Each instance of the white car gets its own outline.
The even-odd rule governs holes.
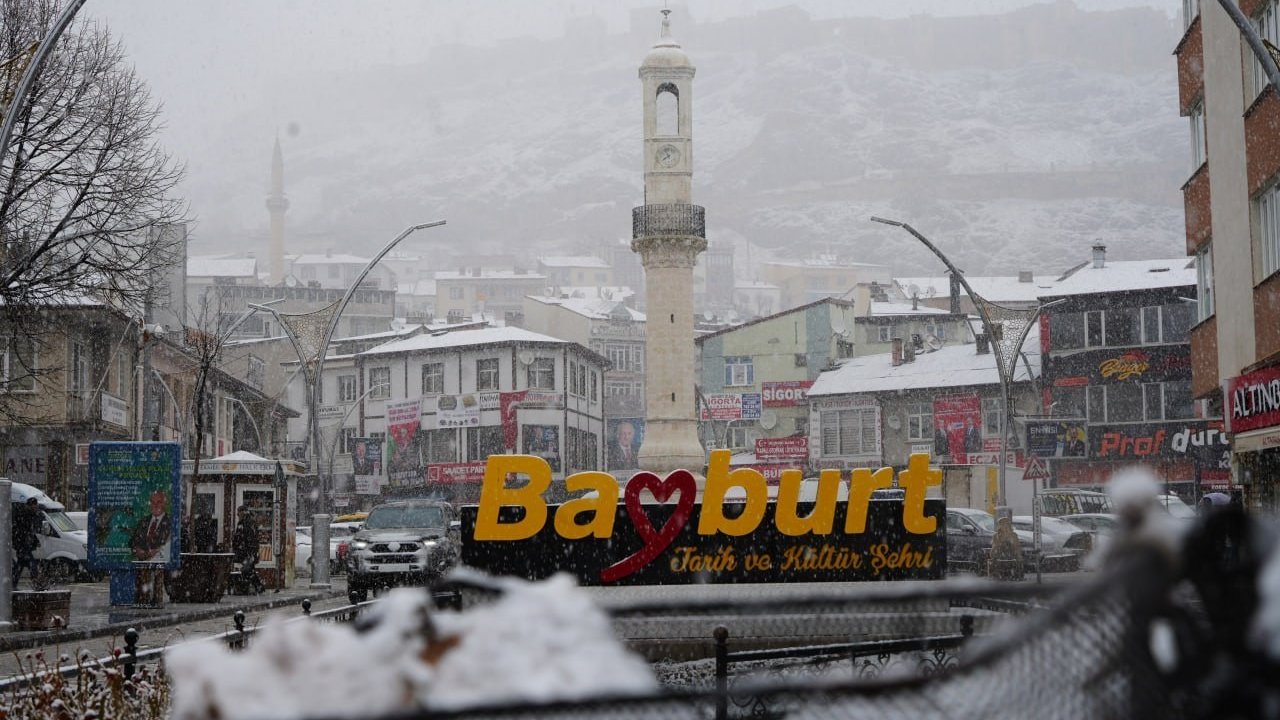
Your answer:
[[[362,522],[330,523],[329,556],[331,574],[341,572],[344,568],[346,550],[345,546],[353,535],[363,526]],[[298,526],[295,532],[295,568],[297,572],[310,575],[311,570],[311,559],[313,554],[312,531],[311,526]]]
[[[1058,569],[1072,571],[1080,568],[1082,558],[1092,550],[1092,540],[1091,535],[1070,523],[1056,517],[1041,516],[1041,550],[1045,563],[1044,570]],[[1014,516],[1011,521],[1016,529],[1034,533],[1032,516]]]
[[[1196,516],[1195,511],[1189,506],[1177,495],[1157,495],[1157,501],[1163,507],[1176,519],[1181,520],[1193,520]]]
[[[296,527],[295,534],[295,544],[294,548],[295,556],[294,562],[295,572],[304,575],[310,575],[311,571],[310,567],[312,551],[311,527]]]

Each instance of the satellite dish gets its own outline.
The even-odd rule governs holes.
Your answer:
[[[532,364],[536,358],[535,354],[530,350],[522,350],[517,355],[517,359],[519,363],[526,366]]]
[[[908,285],[907,289],[907,293],[908,298],[920,295],[920,287],[916,284],[913,283]]]
[[[928,334],[924,341],[925,346],[932,352],[940,349],[943,345],[943,343],[936,335]]]
[[[900,417],[896,414],[889,414],[887,417],[887,423],[890,428],[896,431],[901,428],[901,421]]]
[[[932,298],[936,296],[937,290],[933,286],[929,286],[925,292],[925,298]]]
[[[843,338],[847,338],[849,334],[849,330],[845,324],[844,319],[839,313],[833,313],[831,317],[831,325],[832,333]]]
[[[776,427],[778,419],[777,414],[769,409],[763,412],[759,421],[761,427],[766,430],[770,430]]]

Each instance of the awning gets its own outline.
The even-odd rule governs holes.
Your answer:
[[[1280,448],[1280,425],[1244,433],[1237,433],[1232,437],[1231,445],[1233,453],[1254,452]]]

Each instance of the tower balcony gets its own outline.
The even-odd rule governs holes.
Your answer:
[[[633,238],[637,239],[668,236],[684,236],[705,239],[705,209],[701,206],[689,204],[652,204],[633,208]]]

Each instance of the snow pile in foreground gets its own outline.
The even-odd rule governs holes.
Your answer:
[[[370,716],[407,708],[454,708],[483,703],[580,698],[594,695],[651,691],[658,688],[650,667],[619,644],[606,615],[565,575],[540,583],[503,580],[504,595],[498,601],[459,613],[431,613],[429,596],[419,588],[393,591],[377,606],[379,622],[363,634],[348,626],[306,621],[268,624],[243,653],[229,651],[219,643],[197,642],[173,647],[165,657],[173,687],[173,720],[328,717],[350,714]],[[427,627],[434,623],[436,633],[429,641]]]
[[[1182,537],[1189,524],[1173,517],[1159,502],[1160,485],[1150,470],[1142,467],[1134,467],[1117,472],[1109,482],[1108,487],[1115,509],[1125,527],[1126,541],[1144,543],[1163,550],[1173,558],[1178,556],[1182,543]],[[1126,543],[1112,543],[1112,549]]]
[[[1275,542],[1271,550],[1268,559],[1260,572],[1258,580],[1258,598],[1259,604],[1254,617],[1251,640],[1257,649],[1267,655],[1272,661],[1280,662],[1280,542]]]

